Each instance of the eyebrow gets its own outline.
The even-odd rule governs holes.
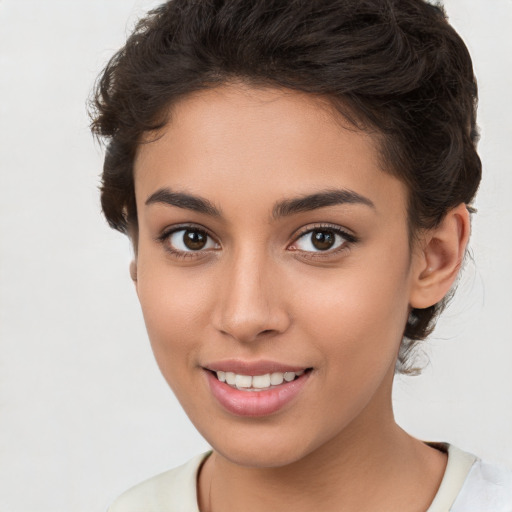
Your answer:
[[[375,209],[374,203],[369,199],[353,191],[346,189],[331,189],[316,193],[282,201],[278,203],[274,206],[272,216],[276,219],[302,212],[310,211],[321,208],[343,204],[361,204]]]
[[[358,204],[370,207],[375,209],[374,203],[369,199],[353,191],[346,189],[330,189],[312,194],[290,199],[280,201],[275,204],[272,211],[272,216],[274,220],[303,212],[315,210],[321,208],[343,204]],[[174,192],[167,188],[162,188],[153,193],[145,202],[146,205],[157,204],[165,204],[193,211],[215,217],[222,217],[222,213],[213,203],[206,199],[201,197],[182,192]]]
[[[158,190],[150,196],[148,198],[145,203],[146,205],[157,204],[165,204],[189,210],[215,217],[220,217],[222,212],[211,202],[201,197],[181,192],[173,192],[167,188],[163,188]]]

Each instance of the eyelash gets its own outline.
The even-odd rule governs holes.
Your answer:
[[[170,237],[174,234],[181,231],[189,231],[202,234],[215,241],[216,245],[218,243],[215,239],[204,227],[191,224],[186,224],[172,227],[163,231],[162,234],[157,237],[157,239],[164,247],[164,249],[177,259],[188,259],[200,257],[205,255],[205,252],[209,252],[211,249],[192,251],[183,251],[175,249],[168,242]]]
[[[300,252],[302,258],[313,259],[322,259],[331,258],[339,255],[343,252],[349,250],[351,246],[359,241],[358,238],[336,225],[319,223],[303,229],[296,235],[292,244],[296,244],[301,238],[316,231],[321,232],[323,231],[333,233],[340,236],[344,241],[339,247],[333,250],[317,251],[302,251],[299,249],[294,249],[295,251]]]
[[[290,245],[296,244],[301,238],[316,231],[324,231],[333,233],[345,239],[341,246],[333,250],[318,251],[302,251],[299,249],[293,249],[293,251],[300,252],[302,257],[310,259],[317,259],[328,258],[337,255],[349,249],[350,246],[358,242],[358,238],[344,230],[338,226],[329,224],[316,224],[303,229],[295,236],[293,241]],[[218,242],[215,239],[204,227],[191,224],[187,224],[173,227],[165,230],[157,237],[157,241],[161,243],[167,252],[177,259],[187,259],[200,257],[211,251],[211,249],[192,251],[183,251],[175,249],[169,244],[169,238],[174,234],[181,231],[189,231],[202,234],[214,241],[218,246]]]

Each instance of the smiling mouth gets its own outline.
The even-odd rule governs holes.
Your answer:
[[[210,370],[211,373],[221,382],[226,384],[234,389],[251,392],[256,392],[267,391],[280,386],[284,383],[288,383],[292,382],[312,369],[307,369],[294,372],[290,371],[284,372],[274,372],[261,375],[249,375],[237,374],[233,372],[217,371]]]
[[[235,360],[227,360],[204,367],[209,388],[213,396],[223,409],[236,416],[253,417],[262,417],[277,413],[295,401],[309,381],[309,377],[313,371],[312,367],[291,366],[271,361],[246,362]]]

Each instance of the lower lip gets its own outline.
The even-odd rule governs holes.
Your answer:
[[[264,391],[242,391],[232,387],[225,383],[219,381],[211,371],[206,371],[209,385],[213,395],[225,410],[233,414],[239,416],[256,417],[270,415],[282,409],[294,399],[301,391],[308,380],[310,372],[305,373],[291,382],[284,382],[280,385]]]

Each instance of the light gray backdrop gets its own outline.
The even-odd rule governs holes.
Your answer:
[[[138,16],[157,2],[147,0],[0,0],[0,511],[5,512],[103,512],[114,497],[129,486],[153,474],[176,465],[207,447],[195,432],[165,384],[154,363],[128,272],[130,249],[126,238],[108,229],[100,215],[97,189],[103,154],[89,134],[84,104],[95,77],[111,54],[119,47]],[[447,12],[472,51],[480,86],[481,153],[485,171],[471,243],[475,263],[469,263],[457,297],[426,349],[431,362],[422,377],[397,379],[395,395],[396,414],[403,427],[424,440],[447,440],[485,457],[512,466],[512,334],[512,210],[511,53],[512,2],[508,0],[446,0]]]

